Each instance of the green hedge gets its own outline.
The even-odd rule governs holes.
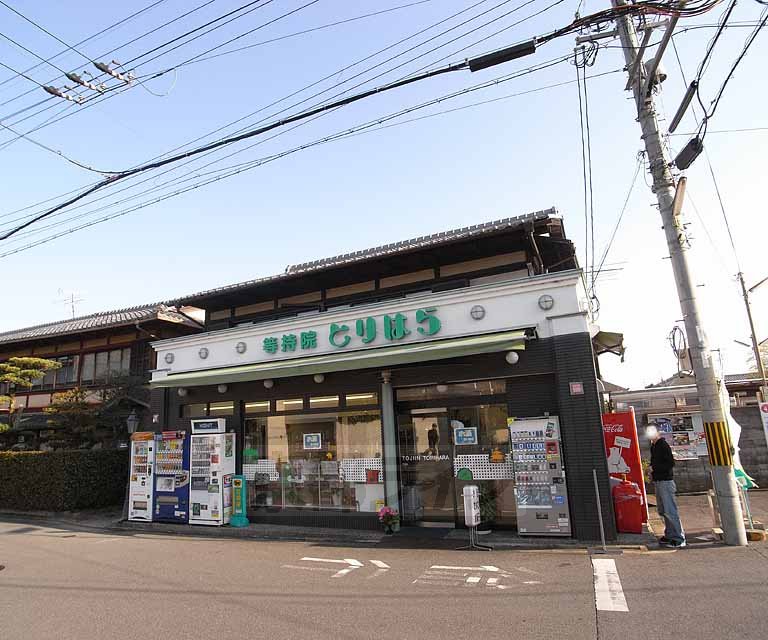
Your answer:
[[[69,511],[122,505],[129,472],[129,458],[127,450],[110,450],[80,451],[74,450],[47,452],[0,452],[0,509],[7,509],[31,511]]]

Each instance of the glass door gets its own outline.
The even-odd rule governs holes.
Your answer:
[[[454,527],[456,522],[456,509],[453,466],[453,435],[450,425],[447,409],[415,409],[408,412],[401,412],[398,418],[398,443],[402,518],[405,523]]]

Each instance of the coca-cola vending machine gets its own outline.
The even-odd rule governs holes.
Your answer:
[[[605,444],[609,474],[615,478],[622,479],[626,476],[629,481],[637,484],[642,494],[644,518],[643,522],[647,522],[647,500],[634,410],[631,406],[629,411],[603,414],[602,418]]]

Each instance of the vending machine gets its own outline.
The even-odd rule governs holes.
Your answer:
[[[571,534],[571,527],[565,471],[563,461],[559,422],[555,415],[541,418],[510,418],[508,422],[514,467],[518,530],[521,535],[542,535],[567,536]]]
[[[224,418],[191,420],[192,439],[191,446],[191,457],[190,524],[196,524],[218,526],[228,524],[232,515],[233,491],[232,482],[235,471],[235,433],[226,433],[226,422]]]
[[[185,431],[165,431],[155,436],[154,501],[154,521],[181,523],[187,523],[189,519],[189,503],[190,483],[189,479],[190,443],[189,434]]]
[[[138,432],[131,435],[128,520],[152,521],[153,490],[154,438],[154,432]]]

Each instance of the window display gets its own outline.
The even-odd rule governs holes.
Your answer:
[[[378,409],[353,411],[261,416],[246,418],[243,458],[243,473],[248,480],[248,509],[309,509],[374,512],[384,504],[381,421]],[[275,405],[285,407],[279,400]]]

